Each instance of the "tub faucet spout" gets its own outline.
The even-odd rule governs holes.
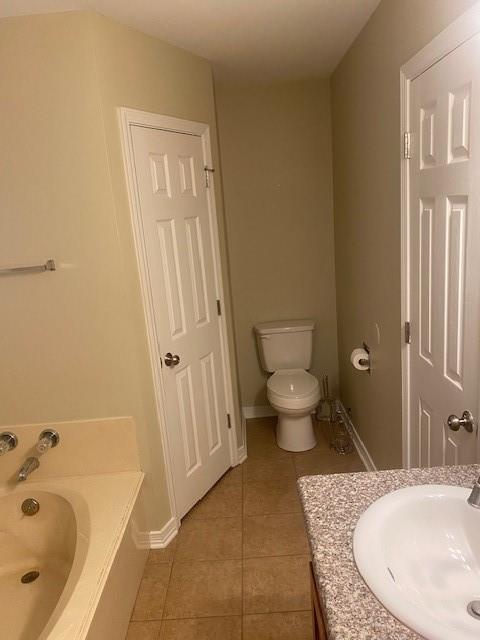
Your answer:
[[[40,465],[38,458],[34,457],[28,457],[21,467],[18,474],[18,481],[25,481],[30,474],[37,469]]]
[[[472,490],[467,500],[468,504],[476,508],[480,508],[480,476],[475,482],[473,486]]]

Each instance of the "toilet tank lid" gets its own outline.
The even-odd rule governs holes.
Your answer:
[[[314,320],[310,319],[303,319],[301,320],[295,320],[275,321],[259,323],[254,326],[256,333],[260,335],[265,335],[277,333],[299,332],[304,331],[313,331],[315,324]]]

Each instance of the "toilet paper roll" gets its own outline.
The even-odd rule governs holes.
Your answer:
[[[354,368],[358,370],[364,371],[369,369],[369,355],[367,351],[363,348],[357,348],[352,351],[351,356],[351,362]]]

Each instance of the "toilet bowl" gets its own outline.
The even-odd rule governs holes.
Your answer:
[[[303,369],[283,369],[275,372],[267,381],[267,397],[272,407],[277,412],[278,416],[276,435],[278,446],[286,450],[295,452],[308,450],[316,446],[316,439],[313,428],[311,413],[316,407],[320,399],[319,381],[312,375]]]
[[[288,320],[259,323],[254,326],[262,368],[273,374],[267,380],[267,398],[279,416],[276,431],[277,445],[286,450],[297,452],[313,448],[316,443],[311,414],[320,400],[320,396],[318,380],[308,372],[312,361],[314,321],[310,319],[304,320]]]

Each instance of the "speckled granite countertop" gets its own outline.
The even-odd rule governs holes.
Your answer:
[[[454,467],[441,467],[429,469],[399,470],[301,477],[298,482],[312,555],[313,566],[320,596],[323,602],[329,640],[417,640],[421,637],[403,625],[383,607],[371,592],[356,569],[352,548],[353,532],[360,516],[370,504],[383,495],[405,486],[421,484],[447,484],[471,487],[476,476],[480,475],[480,465]]]

